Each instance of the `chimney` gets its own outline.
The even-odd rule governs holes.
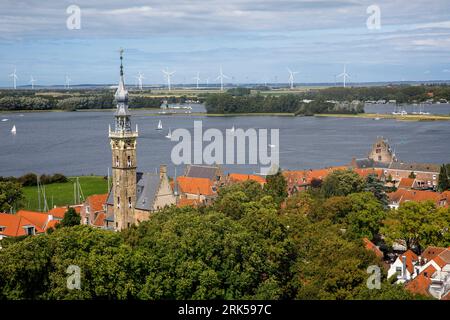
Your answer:
[[[162,179],[167,177],[167,165],[160,165],[160,178]]]
[[[402,277],[405,281],[406,279],[406,256],[402,256]]]

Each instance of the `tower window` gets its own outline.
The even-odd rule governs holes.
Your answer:
[[[119,166],[119,158],[120,157],[116,156],[116,166]]]
[[[117,197],[117,207],[120,208],[120,197]]]
[[[128,197],[128,208],[131,208],[132,206],[132,204],[131,197]]]
[[[132,166],[131,158],[129,155],[127,161],[127,166],[130,167]]]

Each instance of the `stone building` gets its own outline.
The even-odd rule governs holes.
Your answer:
[[[105,226],[117,230],[121,230],[143,221],[148,220],[153,212],[176,203],[175,199],[167,177],[166,166],[161,166],[159,174],[137,172],[137,159],[136,150],[138,134],[138,127],[134,132],[131,123],[131,115],[128,108],[128,93],[125,87],[123,73],[123,50],[120,51],[120,78],[118,88],[115,94],[115,98],[117,105],[117,109],[115,113],[115,125],[113,130],[109,129],[109,135],[112,153],[112,178],[111,189],[106,202],[107,208],[106,216],[104,220]]]

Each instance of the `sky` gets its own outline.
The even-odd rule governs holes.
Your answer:
[[[221,65],[230,82],[241,83],[288,82],[288,68],[298,72],[295,76],[296,83],[334,83],[336,75],[342,72],[345,63],[351,82],[450,80],[450,0],[390,0],[386,1],[364,0],[159,0],[150,1],[130,0],[82,0],[76,1],[54,0],[0,0],[0,87],[12,87],[11,74],[16,67],[19,85],[29,85],[31,74],[36,80],[36,85],[64,84],[66,74],[73,84],[110,84],[118,82],[118,48],[125,48],[124,63],[127,85],[136,85],[138,71],[144,74],[144,84],[159,84],[165,81],[161,70],[165,68],[176,71],[172,83],[193,83],[198,71],[202,83],[218,83],[217,76]],[[79,10],[79,20],[70,9],[74,4]]]

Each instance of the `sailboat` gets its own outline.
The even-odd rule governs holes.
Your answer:
[[[235,128],[233,124],[233,127],[230,129],[230,133],[233,134],[235,133]]]
[[[10,119],[5,118],[1,120],[3,121],[1,122],[5,122],[9,120]]]
[[[16,131],[16,127],[15,124],[11,130],[11,132],[14,136],[15,135],[17,130]]]
[[[169,132],[168,133],[165,137],[169,139],[171,139],[172,135],[171,130],[169,127]]]
[[[159,120],[158,125],[156,130],[162,130],[163,127],[162,124],[161,120]]]

